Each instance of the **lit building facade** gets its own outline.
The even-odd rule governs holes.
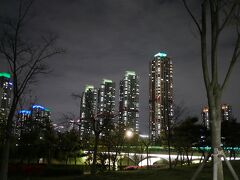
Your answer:
[[[32,112],[29,110],[20,110],[19,112],[18,110],[16,122],[15,131],[16,136],[20,139],[20,138],[23,133],[31,131],[32,127],[31,129],[31,124],[33,124],[32,121]]]
[[[29,109],[31,110],[22,110],[18,111],[17,116],[15,132],[18,137],[21,137],[22,132],[23,133],[27,133],[33,130],[34,129],[39,129],[40,132],[44,131],[48,127],[52,125],[51,118],[50,120],[51,113],[49,109],[44,107],[40,105],[34,105]]]
[[[202,119],[202,123],[203,127],[208,128],[206,129],[210,129],[209,116],[209,111],[208,107],[203,107],[201,115]]]
[[[232,107],[230,105],[226,104],[222,104],[221,107],[221,120],[224,121],[228,121],[232,119]],[[202,122],[203,126],[207,128],[208,129],[210,129],[210,122],[209,109],[206,105],[202,110],[202,114],[201,112],[202,118]]]
[[[168,129],[169,125],[172,123],[173,115],[173,67],[171,59],[164,53],[159,53],[154,56],[154,59],[150,62],[149,77],[149,111],[150,109],[149,116],[149,137],[152,142],[156,142],[156,140],[160,139],[164,130]]]
[[[232,107],[230,105],[226,104],[223,104],[222,103],[221,108],[222,121],[228,121],[232,119]]]
[[[98,90],[98,94],[97,109],[98,120],[101,126],[102,124],[104,128],[106,125],[106,129],[103,130],[106,131],[107,131],[109,126],[112,124],[113,124],[114,119],[115,105],[115,84],[112,80],[104,79]],[[104,133],[103,134],[104,136]]]
[[[11,75],[7,73],[2,73],[4,72],[0,73],[0,124],[5,123],[9,113],[11,104],[12,86],[11,79]]]
[[[97,89],[94,88],[94,86],[88,85],[85,87],[85,91],[82,94],[81,98],[80,111],[80,138],[83,139],[89,139],[92,134],[93,134],[92,129],[92,122],[93,118],[97,118],[95,116],[97,112]]]
[[[120,81],[120,92],[119,111],[119,124],[124,124],[127,129],[129,129],[138,134],[139,132],[139,78],[135,72],[131,71],[126,71],[125,74],[124,79]]]

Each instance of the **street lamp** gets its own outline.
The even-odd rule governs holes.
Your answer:
[[[130,129],[128,130],[126,130],[125,134],[126,138],[131,139],[132,138],[134,134],[132,130]],[[129,165],[129,155],[130,147],[128,143],[128,145],[128,167]]]
[[[130,139],[131,138],[133,137],[133,133],[132,130],[127,130],[126,133],[126,137]]]

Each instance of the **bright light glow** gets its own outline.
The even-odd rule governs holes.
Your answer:
[[[0,77],[4,77],[9,78],[12,76],[8,73],[2,72],[0,73]]]
[[[103,84],[108,83],[112,83],[114,81],[107,79],[103,79]]]
[[[167,57],[167,54],[165,53],[160,52],[156,54],[155,53],[154,57]]]
[[[127,71],[125,72],[126,76],[131,75],[135,76],[137,74],[133,71]]]
[[[94,86],[90,85],[86,85],[85,88],[85,92],[89,91],[90,90],[94,89]]]
[[[44,110],[46,109],[42,106],[38,105],[33,105],[32,108],[35,109],[35,108]]]
[[[132,138],[133,136],[133,132],[131,130],[127,130],[126,133],[126,137],[128,138]]]
[[[140,134],[139,136],[142,138],[149,138],[149,135]]]
[[[20,110],[19,113],[20,114],[28,115],[31,114],[31,111],[27,110]]]

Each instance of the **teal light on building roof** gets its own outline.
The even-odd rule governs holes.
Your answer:
[[[135,76],[137,74],[133,71],[126,71],[126,75],[131,75]]]
[[[2,72],[0,72],[0,77],[4,77],[9,78],[12,76],[8,73]]]
[[[167,54],[165,53],[160,52],[156,54],[155,53],[154,57],[167,57]]]
[[[94,89],[94,86],[90,85],[86,85],[85,90],[86,93],[89,89],[90,90]]]
[[[108,83],[112,83],[114,81],[107,79],[103,79],[103,84]]]

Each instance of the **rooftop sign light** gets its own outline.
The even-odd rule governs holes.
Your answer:
[[[156,54],[155,53],[154,57],[167,57],[167,54],[165,53],[160,52]]]
[[[1,72],[0,73],[0,77],[10,78],[11,76],[9,73]]]
[[[126,71],[126,75],[131,75],[135,76],[137,74],[133,71]]]
[[[94,89],[94,86],[90,85],[86,85],[85,90],[86,93],[89,89],[90,90]]]
[[[45,111],[51,112],[50,111],[50,109],[46,108],[45,107]]]
[[[46,109],[42,106],[38,105],[33,105],[32,108],[35,109],[40,109],[44,110]]]
[[[112,83],[114,81],[107,79],[103,79],[103,84],[108,83]]]

